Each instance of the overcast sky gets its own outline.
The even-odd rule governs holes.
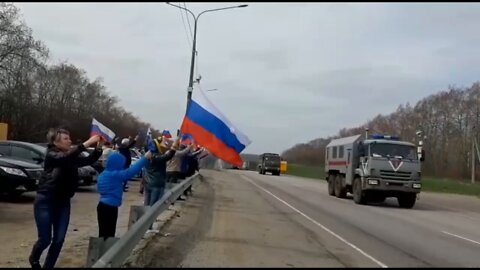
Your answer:
[[[244,153],[280,152],[295,144],[316,138],[336,134],[339,129],[361,125],[379,113],[386,114],[395,110],[399,104],[417,101],[450,85],[469,86],[480,78],[480,5],[475,3],[451,4],[377,4],[271,3],[267,4],[249,3],[249,7],[204,14],[200,17],[197,35],[198,73],[202,75],[201,89],[219,89],[207,93],[212,101],[231,121],[251,139],[252,143]],[[181,123],[185,108],[191,53],[191,45],[182,18],[182,11],[165,3],[73,4],[58,4],[16,3],[21,9],[26,22],[33,30],[34,37],[45,42],[51,52],[52,64],[65,60],[85,70],[90,78],[103,77],[105,85],[112,94],[120,98],[122,106],[158,129],[176,130]],[[208,9],[228,6],[232,3],[187,3],[187,7],[196,13]]]

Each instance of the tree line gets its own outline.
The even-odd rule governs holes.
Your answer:
[[[310,165],[323,165],[325,160],[325,147],[332,139],[364,133],[367,127],[370,134],[375,133],[398,135],[404,140],[417,143],[419,139],[415,132],[421,129],[426,137],[424,141],[424,148],[426,152],[426,160],[423,165],[422,171],[424,175],[462,179],[468,179],[471,175],[471,150],[472,140],[478,138],[480,126],[480,83],[476,82],[470,87],[451,87],[422,99],[413,106],[408,103],[404,105],[400,105],[395,112],[387,115],[378,115],[363,125],[352,128],[343,128],[335,136],[315,139],[307,143],[298,144],[283,152],[282,156],[289,162]]]
[[[49,57],[49,51],[43,42],[34,38],[31,30],[24,21],[19,10],[15,5],[8,3],[0,3],[0,121],[9,125],[8,138],[18,140],[34,142],[43,142],[48,129],[54,127],[65,127],[69,129],[73,138],[83,139],[89,136],[92,118],[96,119],[111,129],[119,136],[135,136],[141,129],[145,132],[150,127],[150,123],[145,123],[119,105],[118,98],[110,93],[103,84],[102,79],[98,78],[92,80],[88,78],[85,71],[70,63],[65,62],[51,65],[47,64]],[[153,135],[159,135],[159,131],[152,128]]]

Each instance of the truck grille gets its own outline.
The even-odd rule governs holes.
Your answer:
[[[380,170],[380,175],[382,179],[391,180],[410,180],[411,178],[411,172],[405,172],[397,171],[397,172],[389,170]]]

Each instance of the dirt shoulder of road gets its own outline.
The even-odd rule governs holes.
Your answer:
[[[37,238],[37,233],[33,213],[33,201],[36,193],[27,193],[14,201],[0,201],[0,244],[0,267],[29,267],[28,258],[32,247]],[[85,267],[88,250],[89,238],[98,236],[98,227],[96,213],[96,209],[99,198],[94,186],[81,188],[76,194],[72,200],[72,206],[70,223],[63,248],[56,266],[59,267]],[[139,192],[139,181],[131,181],[129,184],[129,192],[124,193],[124,200],[122,205],[119,209],[119,217],[117,223],[117,237],[122,235],[127,231],[130,206],[135,205],[141,205],[143,202],[143,197]],[[48,250],[45,250],[41,260],[43,262]]]

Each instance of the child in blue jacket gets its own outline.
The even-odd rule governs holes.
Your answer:
[[[97,216],[99,228],[99,237],[103,237],[105,239],[108,237],[115,237],[117,219],[118,217],[118,207],[122,204],[123,188],[125,183],[130,179],[136,175],[148,164],[148,160],[152,158],[152,152],[148,151],[144,156],[127,169],[124,168],[126,162],[126,158],[121,153],[117,152],[112,153],[108,158],[105,170],[99,175],[97,182],[97,189],[100,194],[100,200],[97,207]]]

